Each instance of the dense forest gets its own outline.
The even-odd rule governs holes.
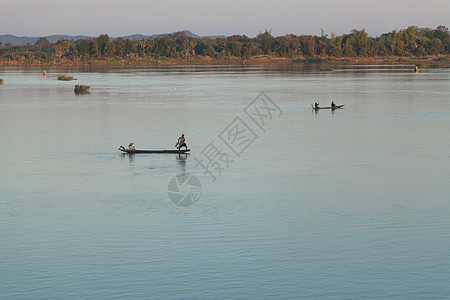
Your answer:
[[[434,29],[411,26],[406,29],[392,31],[375,38],[369,36],[365,30],[354,30],[350,33],[341,35],[321,33],[321,36],[303,35],[298,36],[291,34],[275,37],[267,30],[253,38],[242,35],[235,35],[223,38],[195,38],[187,36],[183,31],[172,34],[153,38],[141,39],[110,38],[106,33],[97,37],[77,40],[70,40],[60,39],[55,43],[51,43],[45,38],[41,38],[33,45],[29,43],[21,46],[14,46],[9,43],[0,44],[0,64],[18,64],[85,63],[122,61],[182,61],[208,58],[216,60],[238,59],[245,61],[260,56],[275,58],[301,59],[342,58],[371,57],[419,57],[443,55],[450,55],[450,37],[448,27],[440,26]]]

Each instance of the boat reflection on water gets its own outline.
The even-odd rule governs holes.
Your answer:
[[[128,157],[130,164],[130,166],[133,166],[134,165],[135,157],[137,155],[133,154],[125,153],[120,153],[119,155],[123,161],[126,158],[124,157]]]
[[[175,156],[177,164],[180,168],[180,171],[185,172],[186,170],[186,163],[188,155],[189,154],[179,154]]]
[[[180,171],[185,171],[186,169],[186,162],[189,155],[188,153],[179,153],[181,154],[176,154],[175,157],[177,165],[180,166]],[[120,153],[119,156],[122,159],[120,160],[125,160],[125,159],[127,156],[130,164],[130,166],[134,166],[135,161],[136,157],[136,154],[130,153]]]

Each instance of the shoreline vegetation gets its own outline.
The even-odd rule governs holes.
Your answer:
[[[110,38],[106,33],[97,37],[77,40],[59,40],[55,43],[51,43],[45,38],[41,38],[33,45],[29,44],[17,46],[0,43],[0,66],[23,66],[117,65],[188,65],[264,64],[309,63],[404,63],[442,66],[447,68],[450,55],[450,35],[447,27],[439,26],[434,29],[411,26],[406,29],[392,31],[375,38],[369,36],[364,30],[354,30],[350,33],[338,36],[333,33],[329,35],[322,32],[321,36],[303,35],[298,36],[291,34],[275,37],[267,30],[253,38],[237,35],[227,37],[209,38],[190,37],[183,32],[152,38],[139,39]]]

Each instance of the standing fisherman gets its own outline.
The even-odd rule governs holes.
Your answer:
[[[179,137],[178,141],[175,146],[179,150],[182,148],[180,147],[185,147],[187,151],[187,146],[185,142],[185,138],[183,133],[181,136],[182,137]]]

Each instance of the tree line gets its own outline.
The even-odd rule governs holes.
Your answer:
[[[303,58],[342,57],[347,58],[358,57],[415,56],[446,55],[450,54],[450,37],[448,27],[440,26],[434,29],[411,26],[406,29],[392,31],[375,38],[369,36],[365,29],[359,30],[354,29],[349,34],[337,35],[333,33],[329,35],[322,32],[321,36],[287,34],[282,36],[274,37],[269,29],[253,38],[242,35],[235,35],[224,38],[197,38],[189,37],[183,32],[153,38],[139,39],[110,38],[107,33],[94,38],[71,40],[60,39],[55,43],[50,43],[47,38],[41,38],[33,45],[29,43],[24,45],[14,46],[9,43],[4,44],[0,43],[0,59],[7,60],[34,59],[42,62],[64,58],[68,60],[88,61],[92,59],[109,59],[113,58],[130,59],[150,58],[155,59],[186,59],[198,57],[211,57],[217,59],[236,57],[246,60],[259,55],[294,59]]]

